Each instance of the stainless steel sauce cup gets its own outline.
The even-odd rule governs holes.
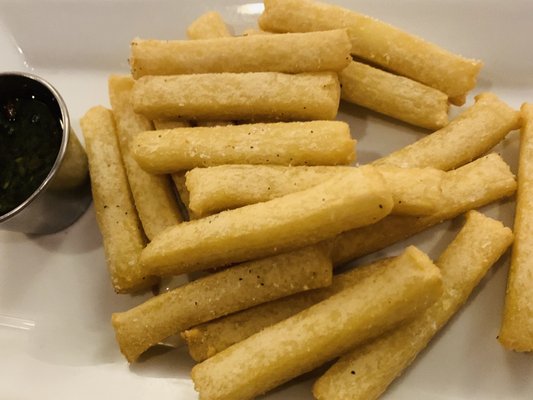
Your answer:
[[[35,75],[23,72],[0,73],[0,93],[7,96],[20,97],[34,95],[48,106],[62,127],[62,139],[56,159],[49,173],[36,190],[25,200],[12,210],[0,216],[0,229],[33,234],[46,234],[56,232],[70,225],[80,217],[87,208],[91,200],[90,183],[88,175],[88,167],[86,154],[76,136],[71,129],[69,115],[65,104],[59,93],[50,83]]]

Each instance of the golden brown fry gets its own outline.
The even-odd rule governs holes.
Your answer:
[[[346,354],[327,371],[314,385],[313,394],[317,400],[375,400],[385,391],[389,384],[403,372],[436,334],[464,304],[472,291],[490,268],[508,248],[514,239],[510,229],[505,227],[499,222],[474,211],[470,211],[467,215],[465,225],[453,241],[442,254],[436,263],[442,273],[444,292],[436,302],[412,321]]]
[[[181,224],[167,230],[154,239],[142,252],[141,259],[143,266],[156,275],[171,275],[226,265],[287,251],[328,239],[348,229],[373,223],[386,216],[391,211],[393,203],[392,197],[381,176],[372,166],[364,166],[353,170],[341,176],[334,177],[317,186],[262,203],[255,204]]]
[[[186,183],[190,201],[189,205],[196,215],[203,216],[217,212],[273,199],[291,193],[312,187],[338,174],[346,173],[348,167],[330,167],[326,166],[308,167],[292,167],[261,165],[221,165],[216,167],[204,168],[196,168],[186,173]],[[430,168],[424,168],[406,169],[394,166],[382,165],[378,169],[385,179],[394,199],[393,214],[412,215],[427,215],[437,211],[441,195],[441,184],[444,175],[443,171]]]
[[[188,119],[201,120],[330,120],[336,117],[340,96],[340,89],[337,74],[332,72],[305,73],[292,75],[275,72],[259,72],[255,73],[229,73],[162,76],[145,76],[136,81],[132,95],[132,100],[135,111],[151,119],[170,118],[178,117]]]
[[[482,66],[481,61],[463,58],[424,40],[374,18],[339,7],[309,0],[265,0],[265,9],[258,22],[262,29],[275,32],[299,32],[318,31],[330,29],[347,28],[352,42],[352,54],[382,66],[386,69],[433,87],[447,94],[453,102],[460,105],[464,103],[465,95],[475,87],[477,75]]]
[[[511,130],[518,128],[519,122],[519,113],[511,108],[492,93],[484,93],[477,96],[475,104],[469,108],[443,128],[421,139],[416,142],[374,162],[374,165],[390,164],[402,167],[431,167],[446,170],[456,168],[475,159],[489,150],[502,140]]]
[[[239,165],[223,165],[206,168],[196,168],[186,173],[186,183],[190,201],[189,207],[198,215],[209,215],[223,210],[232,209],[255,203],[266,201],[312,187],[336,175],[347,167],[290,167],[270,165]]]
[[[315,305],[232,346],[194,367],[192,373],[195,388],[200,394],[200,399],[221,400],[243,400],[250,399],[291,379],[313,369],[338,356],[357,345],[386,331],[404,320],[415,316],[435,301],[442,294],[440,272],[425,254],[411,246],[388,268]]]
[[[131,363],[143,352],[167,337],[197,324],[268,301],[302,291],[330,285],[332,270],[331,261],[321,246],[313,246],[289,253],[241,264],[197,280],[155,297],[136,307],[125,312],[113,314],[112,320],[118,342],[122,352]]]
[[[434,130],[444,127],[448,122],[448,96],[440,91],[405,77],[398,76],[356,61],[352,61],[349,66],[339,72],[339,78],[341,85],[341,99],[370,109],[416,126]]]
[[[193,40],[226,37],[232,36],[221,15],[218,12],[212,11],[203,14],[192,22],[187,29],[187,34],[188,38]]]
[[[119,293],[129,292],[148,287],[156,281],[147,278],[138,261],[141,251],[145,244],[144,237],[130,191],[117,140],[112,112],[102,107],[93,107],[81,119],[80,123],[85,140],[86,153],[89,161],[93,198],[97,221],[102,235],[107,264],[114,289]]]
[[[151,122],[134,112],[131,105],[130,97],[134,81],[130,77],[122,76],[110,76],[109,81],[109,95],[117,127],[120,148],[134,200],[146,236],[150,239],[166,228],[178,224],[181,220],[178,205],[167,176],[155,176],[144,171],[133,158],[129,150],[129,143],[141,131],[152,129]]]
[[[389,258],[380,260],[368,265],[357,267],[347,272],[334,276],[331,286],[299,293],[260,305],[205,323],[201,324],[183,332],[182,337],[186,340],[191,357],[199,363],[230,346],[241,341],[265,328],[292,316],[317,303],[351,286],[372,275],[377,274],[382,270],[390,265],[393,259]]]
[[[387,217],[373,225],[356,229],[342,233],[336,238],[332,253],[334,265],[338,265],[378,250],[396,242],[409,237],[440,222],[453,218],[469,210],[477,208],[513,194],[516,189],[516,181],[507,164],[497,154],[491,154],[448,173],[442,184],[442,204],[438,213],[423,217],[398,216],[392,215]]]
[[[521,109],[522,123],[520,146],[516,211],[514,228],[516,236],[513,248],[505,301],[505,305],[499,339],[503,346],[513,351],[533,351],[533,265],[532,261],[533,235],[533,228],[531,224],[533,217],[533,104],[523,104]]]
[[[349,127],[346,123],[339,121],[311,121],[304,122],[257,124],[249,124],[234,126],[199,127],[191,128],[179,128],[171,130],[142,132],[131,141],[130,149],[138,163],[147,171],[153,173],[166,173],[195,168],[225,164],[264,164],[287,165],[347,165],[355,159],[355,147],[356,141],[351,138]]]
[[[136,79],[146,75],[169,75],[215,73],[230,72],[234,73],[251,72],[274,72],[293,73],[331,71],[338,71],[346,67],[350,61],[350,41],[345,29],[318,32],[274,35],[258,35],[196,40],[179,40],[167,41],[135,39],[132,43],[130,61],[132,75]]]

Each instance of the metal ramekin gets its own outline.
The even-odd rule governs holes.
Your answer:
[[[86,155],[71,127],[68,112],[64,101],[56,89],[49,83],[40,77],[24,72],[6,72],[0,74],[0,92],[12,91],[13,95],[23,96],[27,93],[37,93],[39,99],[49,106],[58,119],[62,127],[63,133],[61,145],[55,161],[49,173],[32,195],[12,210],[0,216],[0,229],[33,234],[46,234],[56,232],[70,225],[80,217],[87,208],[91,200],[90,185]]]

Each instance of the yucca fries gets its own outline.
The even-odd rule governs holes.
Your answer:
[[[389,214],[393,205],[392,197],[381,175],[372,166],[365,166],[328,180],[321,184],[305,190],[265,202],[251,205],[178,225],[160,234],[141,253],[141,262],[146,269],[156,275],[170,275],[221,266],[274,254],[316,243],[334,236],[349,229],[374,223]]]
[[[146,75],[169,75],[235,72],[274,72],[293,73],[331,71],[338,71],[346,67],[350,61],[350,40],[345,29],[318,32],[274,35],[261,35],[230,37],[188,41],[184,40],[164,41],[135,39],[131,44],[130,62],[132,75],[136,79]]]
[[[434,336],[464,304],[473,290],[488,270],[500,257],[513,242],[513,235],[510,229],[503,226],[501,222],[491,219],[475,211],[467,213],[465,225],[454,240],[441,255],[436,263],[442,274],[444,292],[437,301],[412,321],[346,354],[327,371],[314,385],[313,394],[317,400],[375,400],[385,391],[389,384],[403,372]]]
[[[246,400],[255,397],[340,355],[357,345],[388,330],[404,320],[415,316],[432,304],[442,294],[440,273],[427,256],[414,247],[410,247],[380,274],[374,275],[319,303],[230,347],[194,367],[192,375],[196,390],[200,392],[200,399]]]
[[[299,32],[320,31],[330,29],[347,28],[352,42],[352,54],[379,65],[386,69],[433,87],[447,94],[455,104],[463,105],[467,92],[474,88],[478,73],[482,66],[480,61],[465,58],[452,53],[424,40],[374,18],[336,6],[308,0],[265,0],[265,9],[259,20],[259,25],[264,30],[278,32]]]
[[[533,228],[531,224],[533,217],[533,104],[524,104],[521,109],[522,125],[520,144],[517,199],[515,221],[514,227],[516,236],[513,248],[505,301],[505,306],[499,339],[503,346],[511,350],[520,351],[533,351],[533,266],[531,262],[531,257],[533,245]]]
[[[188,38],[193,40],[202,39],[226,37],[232,36],[227,26],[223,20],[221,15],[217,12],[212,11],[203,14],[191,23],[187,29],[187,34]]]
[[[331,262],[325,251],[319,245],[296,251],[242,264],[202,278],[155,297],[136,307],[125,312],[113,314],[112,320],[118,342],[122,352],[131,363],[147,349],[169,336],[180,332],[190,327],[236,311],[298,292],[330,285],[332,271]]]
[[[168,227],[178,224],[182,219],[178,208],[177,201],[171,188],[169,178],[165,176],[155,176],[144,171],[133,158],[129,149],[130,142],[141,131],[152,129],[151,122],[134,112],[130,100],[133,85],[133,81],[130,77],[120,76],[110,76],[109,81],[109,95],[117,127],[117,131],[121,153],[128,177],[129,183],[136,207],[146,236],[150,239]]]
[[[217,167],[205,168],[196,168],[186,173],[186,182],[190,208],[198,217],[221,211],[259,202],[266,201],[291,193],[312,187],[336,175],[350,171],[345,167],[329,167],[325,166],[311,167],[292,167],[257,165],[222,165]],[[384,165],[377,168],[384,178],[392,194],[394,201],[393,213],[405,215],[426,215],[436,212],[441,196],[441,183],[444,175],[443,171],[430,168],[417,168],[413,169]]]
[[[182,337],[186,340],[190,355],[196,361],[201,362],[230,346],[241,341],[265,328],[292,316],[333,295],[356,284],[366,278],[379,273],[393,262],[393,258],[387,258],[368,265],[357,267],[347,272],[334,276],[331,286],[300,293],[256,306],[194,327],[182,333]]]
[[[367,108],[400,120],[421,127],[434,130],[444,127],[448,122],[448,96],[440,91],[410,79],[390,73],[356,61],[352,61],[349,66],[339,72],[339,78],[341,85],[341,99]]]
[[[484,93],[475,97],[476,103],[453,120],[445,127],[421,139],[414,143],[388,155],[376,161],[373,165],[390,164],[405,167],[431,167],[446,170],[458,167],[475,159],[488,151],[503,139],[510,131],[519,128],[519,113],[511,108],[492,93]]]
[[[442,183],[442,202],[437,213],[422,217],[400,216],[391,215],[373,225],[356,229],[342,233],[336,238],[332,253],[334,265],[338,265],[378,250],[413,235],[441,222],[455,217],[469,210],[477,208],[495,201],[512,195],[516,189],[516,181],[507,164],[496,154],[489,155],[449,172]]]
[[[93,107],[82,118],[80,122],[85,141],[86,152],[88,157],[95,211],[98,224],[102,235],[108,269],[115,292],[122,293],[129,292],[148,287],[156,282],[153,278],[148,278],[138,263],[140,254],[145,244],[144,234],[140,227],[140,223],[134,205],[121,156],[112,112],[102,107]]]
[[[376,400],[431,341],[468,299],[478,283],[513,241],[513,232],[503,224],[472,210],[515,194],[517,182],[508,164],[493,149],[512,131],[521,127],[516,236],[499,341],[508,349],[533,352],[533,268],[528,268],[530,209],[533,203],[529,188],[533,162],[533,104],[524,104],[520,113],[490,91],[469,97],[483,62],[461,56],[379,20],[347,9],[310,0],[266,0],[257,28],[240,33],[264,4],[245,4],[219,9],[229,22],[227,26],[219,12],[206,12],[187,27],[187,39],[136,38],[131,41],[129,63],[131,75],[109,77],[110,110],[95,106],[81,120],[89,156],[97,220],[104,240],[105,256],[115,291],[128,293],[151,286],[155,296],[116,311],[111,320],[120,351],[131,364],[153,346],[187,344],[190,355],[198,363],[190,373],[200,400],[250,400],[292,379],[323,366],[326,373],[315,382],[312,393],[317,400]],[[408,245],[394,258],[386,247],[465,212],[467,222],[435,263],[418,248]],[[416,127],[415,131],[392,140],[388,135],[392,118],[400,121],[400,128]],[[387,155],[381,151],[406,140],[407,136],[423,138]],[[435,251],[443,242],[426,236],[414,239]],[[514,134],[502,143],[507,160],[516,143]],[[175,289],[164,289],[168,277],[177,276],[185,282]],[[383,114],[384,132],[376,133],[375,114],[358,106]],[[356,152],[358,146],[365,157],[371,163],[359,165]],[[366,263],[368,258],[389,257],[355,268],[351,262]],[[450,104],[463,105],[469,95],[468,107],[450,110]],[[507,202],[497,209],[508,216]]]
[[[228,73],[161,76],[145,76],[136,81],[132,94],[132,100],[135,111],[151,119],[172,118],[178,117],[195,120],[332,120],[337,114],[340,97],[340,88],[337,74],[332,72],[305,73],[292,75],[275,72],[257,72],[255,73]]]
[[[160,131],[149,131],[141,133],[131,142],[130,149],[138,163],[147,171],[153,173],[164,173],[223,164],[263,164],[286,165],[345,165],[355,160],[355,149],[356,141],[351,138],[349,127],[346,123],[338,121],[312,121],[304,122],[257,124],[249,124],[234,126],[226,126],[183,128]]]

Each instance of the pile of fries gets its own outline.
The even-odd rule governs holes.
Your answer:
[[[483,63],[454,54],[378,20],[338,7],[307,0],[265,0],[265,9],[259,20],[260,30],[254,30],[233,37],[217,12],[202,15],[188,29],[189,40],[134,40],[131,44],[131,76],[110,76],[109,83],[110,110],[100,106],[90,109],[81,121],[89,161],[96,215],[103,238],[110,279],[117,293],[139,292],[153,287],[161,277],[204,271],[203,277],[156,296],[130,310],[114,313],[112,322],[120,349],[129,362],[166,338],[181,333],[196,364],[191,376],[201,399],[251,399],[325,363],[337,360],[315,383],[312,394],[318,399],[377,399],[459,309],[489,269],[515,240],[500,340],[505,347],[519,351],[533,351],[533,283],[531,267],[533,190],[533,105],[525,103],[520,112],[509,107],[493,93],[483,93],[455,119],[448,121],[448,104],[463,105]],[[355,167],[356,143],[347,124],[336,119],[340,98],[416,126],[436,131],[404,148],[368,164]],[[462,214],[467,214],[463,228],[435,262],[414,246],[408,247],[398,256],[335,274],[335,268]],[[515,232],[473,209],[513,195],[518,188]],[[488,152],[512,130],[522,127],[518,181],[499,155]]]

